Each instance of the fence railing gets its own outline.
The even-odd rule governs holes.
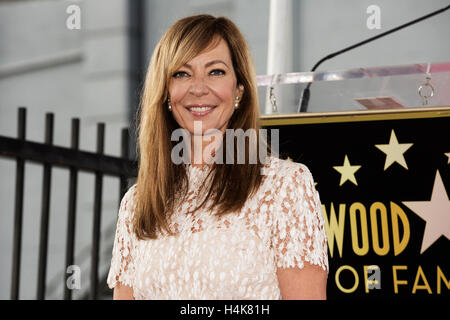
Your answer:
[[[72,119],[71,134],[71,148],[53,146],[54,113],[46,113],[44,144],[26,140],[26,108],[20,107],[18,111],[18,138],[5,137],[0,135],[0,157],[14,158],[16,163],[15,199],[14,216],[13,245],[12,276],[10,297],[14,300],[19,299],[19,294],[22,236],[23,210],[25,170],[25,161],[43,165],[42,195],[37,289],[37,300],[45,300],[47,258],[48,254],[48,234],[51,192],[50,193],[52,168],[57,167],[68,169],[70,173],[68,189],[68,216],[66,242],[65,263],[66,268],[74,264],[75,226],[76,219],[77,177],[80,171],[89,172],[95,174],[92,242],[89,299],[97,299],[99,291],[99,277],[98,273],[99,265],[100,236],[103,180],[104,175],[120,178],[120,187],[119,202],[128,188],[128,179],[136,177],[137,173],[137,167],[135,162],[129,160],[129,133],[127,128],[121,130],[121,158],[104,155],[105,123],[97,123],[97,147],[95,153],[79,150],[80,120],[76,118]],[[65,272],[64,289],[64,299],[72,300],[72,291],[66,284],[69,274]]]

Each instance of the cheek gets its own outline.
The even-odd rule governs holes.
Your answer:
[[[232,105],[234,98],[234,89],[235,87],[233,83],[221,83],[215,85],[214,90],[216,94],[222,101]]]
[[[185,96],[188,91],[188,85],[180,83],[180,84],[173,85],[169,87],[169,94],[171,99],[172,105],[173,105],[179,102]]]

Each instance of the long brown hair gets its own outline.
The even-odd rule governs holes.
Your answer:
[[[226,18],[207,15],[197,15],[181,19],[169,28],[158,43],[152,55],[145,80],[138,113],[138,140],[139,166],[133,223],[134,231],[139,239],[156,239],[158,231],[165,229],[170,235],[168,220],[175,207],[175,200],[180,198],[180,192],[186,196],[188,184],[188,178],[185,166],[174,164],[171,160],[171,150],[177,143],[170,140],[173,130],[180,128],[168,109],[167,101],[170,78],[179,68],[209,47],[218,37],[224,39],[229,47],[238,85],[242,85],[244,89],[239,108],[233,114],[228,124],[228,129],[254,130],[259,133],[259,109],[255,70],[247,44],[242,34],[233,22]],[[220,216],[240,210],[248,199],[257,191],[263,180],[263,176],[260,172],[264,164],[258,159],[256,164],[249,163],[249,143],[246,138],[246,160],[244,164],[234,165],[214,163],[210,172],[212,180],[206,198],[196,209],[203,208],[208,198],[213,200],[210,209],[217,209],[216,215]],[[261,144],[270,153],[266,141],[256,134],[258,153]],[[226,145],[226,135],[223,135],[222,146]],[[236,151],[234,155],[236,164]]]

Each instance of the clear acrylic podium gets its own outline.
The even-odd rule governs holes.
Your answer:
[[[266,115],[299,114],[303,91],[309,84],[310,96],[306,113],[329,113],[354,111],[395,110],[399,111],[411,108],[450,108],[450,61],[442,63],[422,63],[403,65],[362,68],[332,71],[290,73],[275,75],[265,75],[257,77],[258,89],[261,105],[261,112],[262,118]],[[271,90],[273,95],[268,94]]]

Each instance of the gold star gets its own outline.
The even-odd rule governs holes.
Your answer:
[[[450,151],[449,153],[445,153],[445,154],[448,158],[448,164],[450,164]]]
[[[357,165],[351,166],[349,161],[347,155],[345,155],[344,163],[343,166],[334,166],[332,167],[340,173],[341,173],[340,186],[348,180],[352,181],[357,186],[357,182],[355,176],[355,172],[360,169],[361,165]]]
[[[414,201],[402,202],[409,208],[426,222],[422,243],[421,250],[421,254],[435,242],[442,234],[448,239],[450,239],[450,201],[447,195],[444,185],[438,170],[437,170],[432,192],[431,201]]]
[[[391,133],[389,144],[380,144],[375,146],[386,154],[386,159],[384,168],[384,172],[392,163],[396,162],[403,166],[404,168],[408,169],[406,162],[403,155],[414,143],[409,143],[399,144],[396,136],[394,130],[392,130]]]

